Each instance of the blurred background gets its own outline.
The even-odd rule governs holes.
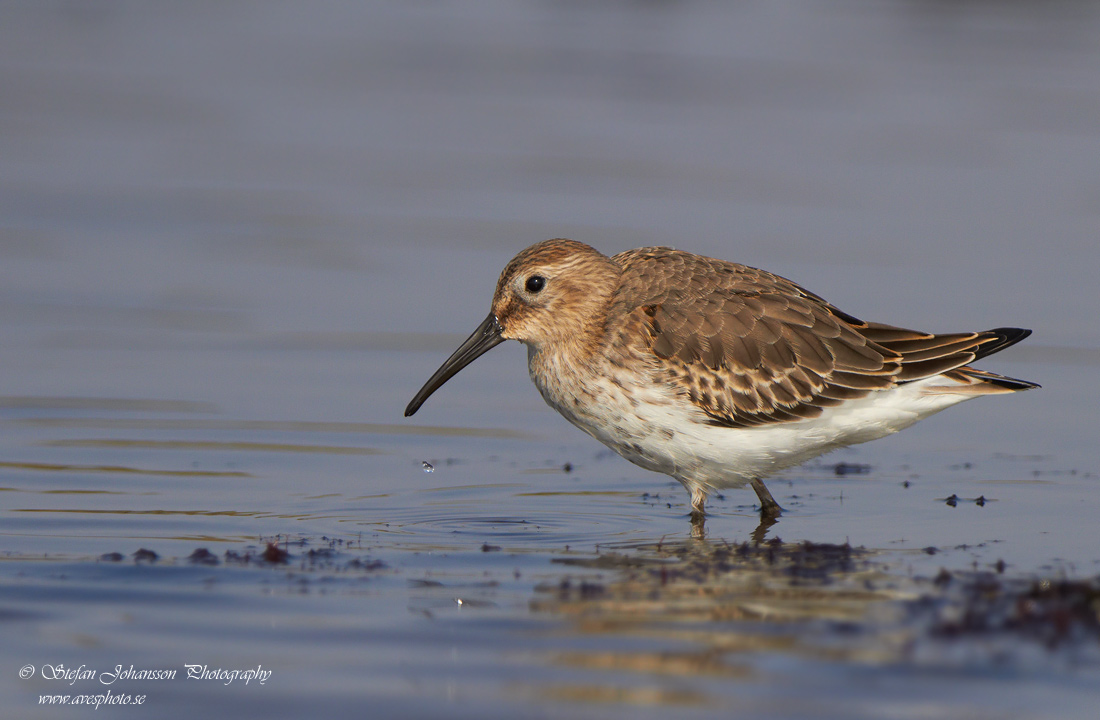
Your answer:
[[[219,553],[267,534],[370,538],[391,568],[433,567],[420,553],[450,548],[449,572],[472,577],[486,571],[483,541],[530,553],[516,566],[546,568],[558,549],[685,533],[686,494],[673,483],[608,455],[543,404],[527,377],[523,347],[509,342],[462,372],[407,421],[401,412],[414,392],[485,315],[499,270],[520,248],[549,237],[572,237],[608,253],[658,243],[768,269],[791,278],[856,316],[937,332],[1027,326],[1035,335],[982,367],[1043,384],[1040,391],[968,404],[836,459],[867,463],[872,475],[838,479],[822,468],[790,471],[775,496],[795,511],[778,526],[784,538],[910,549],[991,543],[1013,567],[1095,570],[1096,374],[1100,361],[1100,6],[1092,2],[884,1],[723,3],[689,0],[474,2],[188,2],[4,0],[0,4],[0,483],[0,544],[7,557],[82,560],[142,546],[183,558],[201,541]],[[425,639],[425,627],[350,603],[287,611],[354,615],[360,622],[407,623],[406,635],[374,660],[380,688],[394,656],[430,688],[438,671],[405,653],[407,637]],[[125,634],[105,620],[97,647],[180,661],[164,648],[194,635],[217,653],[219,626],[203,636],[197,619],[158,645],[142,645],[140,621]],[[21,601],[87,633],[85,609],[27,580],[30,563],[6,563]],[[719,534],[743,540],[754,525],[750,496],[719,500]],[[952,494],[997,497],[990,507],[946,510],[932,501]],[[532,586],[516,569],[515,597],[500,602],[523,616]],[[401,578],[379,597],[420,611]],[[40,648],[44,632],[35,624],[13,648]],[[114,589],[120,577],[97,569],[86,582]],[[195,581],[164,578],[166,598]],[[967,552],[929,563],[975,564]],[[638,503],[643,492],[663,492],[660,502]],[[362,660],[348,647],[341,668]],[[126,602],[107,590],[112,613]],[[493,625],[490,646],[509,632]]]
[[[611,253],[642,245],[667,244],[784,273],[857,315],[938,331],[1016,325],[1037,329],[1027,354],[1041,345],[1100,347],[1094,274],[1100,266],[1100,9],[1090,2],[775,2],[727,4],[706,2],[235,2],[214,4],[13,0],[0,5],[0,359],[6,393],[194,397],[249,406],[272,370],[259,363],[173,360],[197,349],[258,343],[269,349],[418,349],[436,337],[440,353],[483,318],[497,273],[517,250],[545,237],[571,236]],[[283,384],[298,413],[392,421],[436,358],[427,356],[405,381],[365,361],[336,388],[315,377]],[[519,382],[521,351],[482,375]],[[435,397],[425,410],[449,420],[445,403]],[[146,353],[172,346],[154,364]]]
[[[985,366],[1041,382],[1048,391],[1014,397],[1001,427],[988,424],[996,410],[975,402],[905,434],[920,448],[965,436],[1003,446],[1005,432],[1025,455],[1060,452],[1066,464],[1092,461],[1095,407],[1090,374],[1100,361],[1100,71],[1100,9],[1090,2],[657,2],[233,2],[215,4],[13,1],[0,5],[0,394],[203,401],[234,418],[521,427],[568,447],[589,442],[545,407],[527,380],[521,346],[510,343],[463,372],[408,422],[400,415],[411,394],[485,314],[499,270],[517,250],[548,237],[573,237],[609,253],[659,243],[761,267],[789,277],[857,316],[936,332],[1012,325],[1033,328],[1035,336]],[[1041,360],[1055,365],[1035,373],[1021,363]]]

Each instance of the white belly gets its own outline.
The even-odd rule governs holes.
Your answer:
[[[727,428],[706,424],[706,416],[689,402],[655,385],[647,388],[633,387],[628,391],[606,379],[587,387],[585,397],[579,398],[535,381],[546,400],[571,422],[639,466],[675,477],[689,489],[696,485],[711,489],[737,487],[843,446],[870,441],[898,431],[930,415],[974,396],[950,391],[955,382],[938,376],[873,393],[825,410],[819,418],[746,428]]]

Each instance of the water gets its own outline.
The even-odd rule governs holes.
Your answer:
[[[0,686],[13,713],[34,718],[70,712],[38,705],[40,694],[140,693],[157,717],[346,714],[386,717],[623,716],[1092,718],[1098,697],[1097,630],[1074,606],[1100,572],[1095,507],[1100,230],[1099,19],[1092,4],[787,3],[732,7],[702,3],[251,4],[156,6],[140,3],[8,2],[0,7],[0,614],[5,639]],[[408,421],[401,412],[415,391],[484,316],[498,272],[520,247],[551,236],[576,237],[609,253],[659,243],[768,268],[792,278],[856,315],[940,332],[1018,324],[1036,334],[981,366],[1043,384],[1043,390],[967,403],[887,439],[834,454],[768,482],[787,512],[767,537],[867,549],[809,575],[784,563],[723,555],[753,537],[753,493],[734,489],[713,502],[706,541],[690,541],[685,491],[610,454],[545,407],[527,378],[522,347],[507,343],[465,369]],[[111,672],[118,666],[177,670],[176,680],[45,680],[43,665]],[[185,665],[272,672],[265,681],[186,680]],[[1050,601],[1030,583],[1082,582]],[[836,463],[869,465],[868,473],[836,473]],[[100,716],[131,716],[135,709],[103,705]]]

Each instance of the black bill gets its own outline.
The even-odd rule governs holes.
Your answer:
[[[491,312],[489,315],[473,333],[442,365],[416,394],[405,410],[405,417],[413,415],[428,397],[452,377],[478,357],[505,340],[501,335],[502,329]]]

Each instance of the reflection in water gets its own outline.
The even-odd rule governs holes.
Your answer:
[[[646,686],[630,687],[589,684],[561,684],[541,687],[531,691],[516,693],[537,701],[559,701],[579,703],[610,704],[623,704],[637,706],[699,706],[716,704],[716,699],[691,689],[674,689]],[[625,669],[640,670],[637,666]]]
[[[933,579],[911,578],[898,558],[843,545],[805,543],[721,544],[693,540],[632,546],[591,558],[558,558],[555,562],[589,571],[539,586],[532,611],[568,617],[576,635],[602,637],[595,650],[551,652],[549,662],[574,668],[632,672],[664,676],[711,676],[741,679],[761,673],[761,659],[773,653],[809,662],[894,667],[964,668],[1012,674],[1033,663],[1082,669],[1100,662],[1100,578],[1078,581],[1005,576],[1002,562],[993,571],[941,572]],[[647,651],[607,651],[630,637],[646,639]],[[559,697],[565,699],[584,688],[563,688]]]
[[[873,553],[843,545],[805,543],[785,544],[777,539],[763,544],[747,543],[734,545],[694,539],[680,542],[637,545],[590,559],[556,559],[561,565],[616,570],[623,576],[606,586],[564,584],[540,589],[556,597],[539,601],[535,608],[584,617],[586,626],[621,627],[633,620],[650,625],[653,620],[684,622],[740,620],[792,621],[809,619],[852,620],[866,616],[869,603],[899,598],[897,592],[877,587],[890,576],[872,562]]]
[[[714,677],[748,682],[760,674],[759,659],[771,653],[814,661],[891,663],[900,656],[907,639],[904,634],[883,633],[865,637],[853,627],[899,615],[895,601],[906,597],[873,560],[874,554],[848,546],[780,543],[730,545],[697,539],[681,542],[638,545],[586,559],[556,559],[559,564],[613,573],[609,581],[587,575],[542,585],[530,607],[536,612],[570,617],[575,634],[602,637],[593,651],[568,650],[549,654],[549,663],[575,668],[667,678]],[[599,697],[591,685],[543,688],[549,698]],[[645,638],[645,650],[608,651],[605,647],[618,645],[612,638]],[[668,697],[648,696],[647,701],[660,704],[706,703],[703,695]],[[602,694],[613,698],[625,691],[612,674]]]
[[[553,562],[583,569],[582,575],[539,585],[531,610],[568,618],[577,637],[597,636],[601,641],[579,644],[596,649],[550,652],[547,660],[554,665],[657,677],[714,677],[738,680],[761,676],[767,656],[784,656],[802,663],[888,667],[904,673],[913,666],[1010,676],[1031,665],[1072,668],[1080,673],[1100,662],[1100,578],[1076,580],[1005,576],[1003,562],[990,572],[939,573],[933,580],[906,575],[897,555],[885,555],[844,545],[772,542],[734,545],[694,541],[637,545],[589,558],[559,558]],[[544,688],[550,698],[617,696],[622,675],[607,675],[607,684]],[[675,704],[686,699],[653,698],[654,703]],[[787,672],[799,672],[802,666],[786,664]]]

